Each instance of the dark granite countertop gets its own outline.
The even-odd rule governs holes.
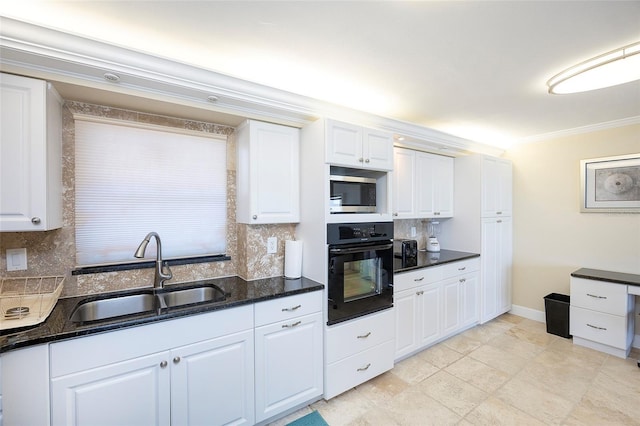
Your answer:
[[[589,279],[634,286],[640,286],[640,275],[593,269],[586,268],[582,268],[570,274],[571,276],[579,278]]]
[[[75,307],[80,301],[101,299],[108,296],[134,294],[146,289],[127,290],[121,292],[59,299],[49,317],[41,324],[27,328],[3,330],[0,333],[0,353],[33,345],[77,337],[135,326],[244,305],[297,294],[322,290],[323,285],[306,278],[290,279],[279,277],[250,281],[246,281],[238,277],[223,278],[198,281],[197,284],[215,284],[226,293],[226,301],[214,302],[164,309],[158,313],[156,311],[81,324],[72,323],[69,319]],[[197,283],[184,283],[168,284],[165,288],[175,288],[192,286]]]
[[[394,273],[399,273],[422,268],[442,265],[448,263],[472,258],[481,256],[479,254],[455,251],[442,249],[440,252],[433,252],[419,251],[416,263],[414,264],[403,264],[402,259],[395,257],[394,260]]]

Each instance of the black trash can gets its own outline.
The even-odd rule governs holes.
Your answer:
[[[570,296],[556,293],[551,293],[544,297],[545,303],[546,327],[547,333],[554,334],[566,338],[571,338],[569,331],[569,318]]]

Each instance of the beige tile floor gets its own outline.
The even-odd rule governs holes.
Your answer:
[[[625,360],[571,344],[571,340],[546,333],[544,324],[506,313],[495,320],[468,330],[396,364],[392,370],[329,401],[321,400],[271,424],[281,426],[317,409],[330,426],[349,425],[470,425],[538,425],[551,424],[574,425],[640,425],[640,369],[636,366],[640,354],[637,349]]]

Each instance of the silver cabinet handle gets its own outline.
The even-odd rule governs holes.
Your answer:
[[[601,296],[587,293],[587,296],[589,296],[593,298],[602,299],[607,299],[607,297],[605,296]]]
[[[178,364],[181,360],[182,359],[178,356],[177,356],[173,358],[173,362],[174,364]]]
[[[461,283],[467,282],[466,281],[466,279],[464,278],[462,278],[458,281]]]
[[[414,282],[419,282],[423,280],[424,280],[424,276],[419,278],[414,279]]]
[[[397,216],[398,216],[398,213],[396,212],[392,215]]]
[[[160,367],[164,369],[165,368],[166,368],[168,364],[167,361],[163,361],[160,363]]]
[[[359,339],[363,339],[368,338],[371,334],[371,332],[369,332],[364,335],[358,335],[357,338]]]
[[[367,158],[365,161],[365,163],[370,163],[370,159]]]
[[[416,295],[423,295],[424,293],[424,291],[418,291],[417,290]]]
[[[434,212],[434,215],[439,215],[442,213],[438,212]]]
[[[462,267],[457,269],[460,271],[462,271],[466,270],[466,267]]]
[[[301,324],[301,321],[298,321],[292,324],[284,324],[283,323],[282,328],[292,328],[297,326]]]
[[[497,211],[496,213],[497,215],[501,215],[502,213],[502,211]]]
[[[597,326],[587,323],[586,325],[592,328],[599,330],[605,330],[606,332],[607,328]]]
[[[502,220],[498,220],[495,222],[499,223],[502,223]]]
[[[364,371],[368,370],[368,369],[371,365],[371,363],[369,363],[364,367],[358,368],[357,371]]]
[[[301,307],[300,303],[299,305],[289,308],[282,308],[282,312],[294,311],[300,308]]]
[[[33,217],[31,220],[32,224],[37,225],[41,223],[41,219],[38,217]]]
[[[363,159],[362,157],[357,160],[362,163],[364,161],[364,157]]]

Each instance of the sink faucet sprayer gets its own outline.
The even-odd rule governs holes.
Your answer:
[[[161,241],[159,235],[155,232],[149,232],[140,244],[133,257],[139,258],[143,258],[146,249],[152,236],[155,237],[157,245],[155,276],[154,277],[154,288],[163,288],[164,282],[168,280],[172,279],[172,273],[168,265],[163,265],[161,245]]]

